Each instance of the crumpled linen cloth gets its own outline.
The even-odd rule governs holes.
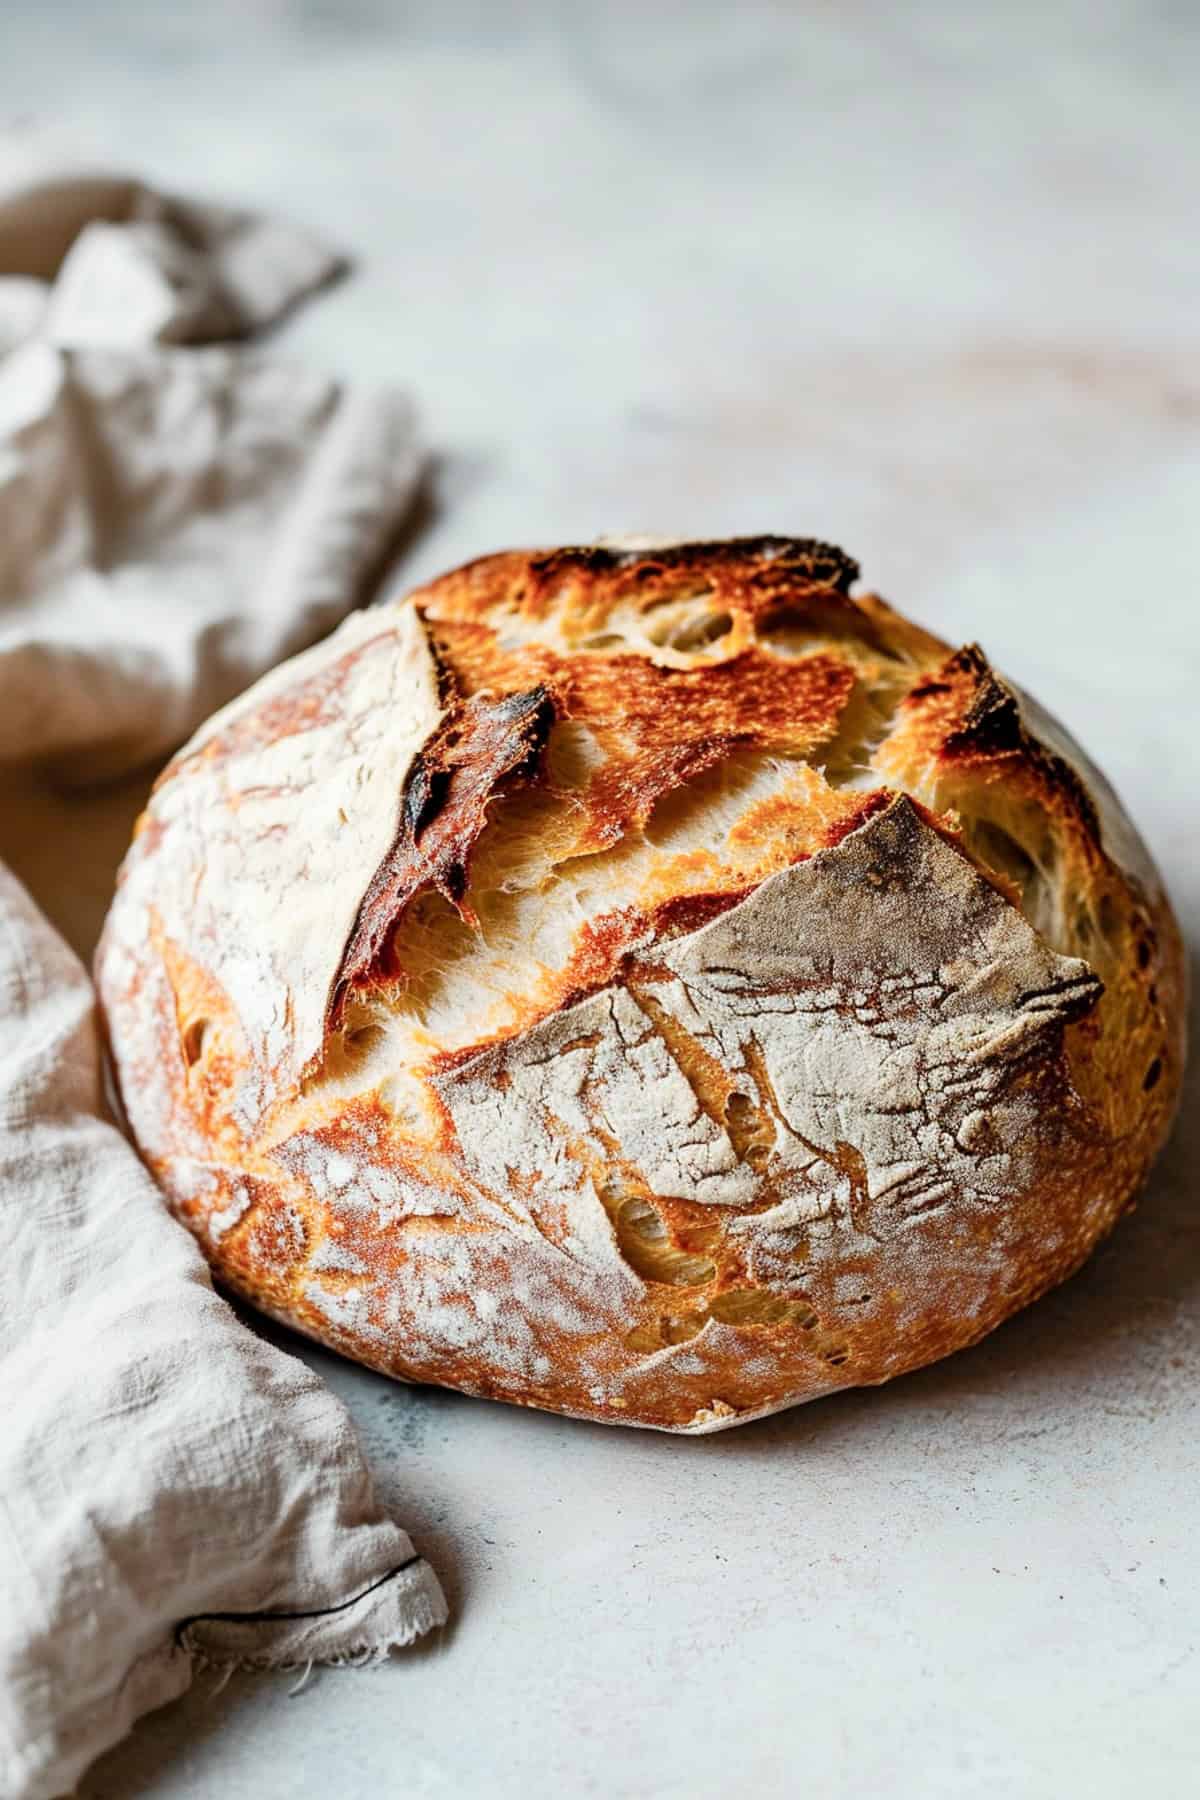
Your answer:
[[[332,379],[251,351],[65,349],[35,339],[0,362],[0,762],[35,757],[76,785],[164,756],[203,719],[265,669],[326,633],[364,593],[411,498],[420,467],[411,411],[402,395],[350,391]]]
[[[343,271],[347,263],[341,253],[295,224],[223,205],[166,194],[121,171],[81,166],[75,149],[51,132],[25,127],[0,130],[0,351],[38,329],[58,343],[110,345],[205,341],[249,335],[276,321],[296,302]]]
[[[18,1800],[57,1796],[142,1713],[182,1692],[197,1661],[259,1667],[367,1660],[414,1639],[447,1616],[437,1578],[379,1505],[345,1410],[304,1365],[254,1336],[213,1291],[205,1263],[106,1111],[98,1027],[89,977],[11,874],[0,866],[0,1585],[0,1793]],[[76,303],[58,287],[91,238],[111,258],[114,233],[133,233],[118,255],[142,258],[148,239],[127,208],[129,184],[97,177],[15,182],[0,155],[0,302],[23,294],[22,344],[0,357],[0,762],[45,764],[78,785],[162,755],[258,673],[321,633],[360,599],[411,499],[420,461],[408,405],[227,347],[187,350],[96,335],[98,288],[85,283],[78,305],[92,323],[77,343],[61,332]],[[297,257],[288,229],[225,214],[228,228],[191,232],[193,290],[241,297],[238,329],[249,329],[312,285],[320,253]]]

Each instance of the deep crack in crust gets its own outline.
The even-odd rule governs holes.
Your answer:
[[[347,990],[381,970],[394,928],[410,900],[424,889],[433,889],[449,901],[469,924],[477,923],[465,897],[470,853],[485,824],[487,806],[508,778],[532,772],[554,720],[554,707],[545,686],[492,701],[477,694],[456,710],[415,756],[404,784],[397,835],[365,894],[333,988],[326,1030],[339,1027]]]
[[[1171,1119],[1182,1065],[1182,956],[1172,916],[1135,833],[1079,751],[971,647],[956,653],[872,596],[851,597],[857,565],[818,541],[774,538],[646,548],[609,545],[485,558],[346,628],[213,720],[163,776],[128,857],[96,967],[123,1097],[139,1147],[226,1282],[280,1318],[385,1372],[596,1418],[707,1431],[850,1384],[881,1381],[972,1341],[1074,1268],[1130,1201]]]

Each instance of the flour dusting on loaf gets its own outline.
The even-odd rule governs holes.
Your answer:
[[[276,1317],[388,1374],[609,1421],[708,1432],[850,1384],[882,1381],[973,1341],[1076,1267],[1134,1196],[1173,1114],[1182,1063],[1182,953],[1171,912],[1131,822],[1065,733],[993,671],[977,646],[955,651],[855,586],[854,562],[821,542],[779,538],[690,545],[611,545],[488,557],[347,625],[213,719],[162,776],[130,850],[96,964],[120,1093],[138,1147],[225,1282]]]

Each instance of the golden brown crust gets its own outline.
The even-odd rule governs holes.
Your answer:
[[[607,546],[485,557],[349,630],[219,718],[165,773],[129,856],[96,967],[122,1092],[138,1145],[225,1280],[274,1315],[384,1372],[606,1420],[706,1431],[852,1383],[879,1382],[970,1342],[1075,1268],[1132,1198],[1171,1120],[1182,1067],[1183,963],[1175,922],[1131,826],[1075,747],[971,647],[956,653],[872,596],[851,597],[857,565],[815,540],[760,539],[640,550]]]

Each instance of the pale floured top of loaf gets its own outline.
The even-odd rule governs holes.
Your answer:
[[[238,1038],[250,1052],[240,1081],[229,1095],[232,1122],[251,1132],[270,1105],[294,1091],[305,1068],[323,1055],[330,983],[362,898],[365,875],[377,866],[395,837],[404,787],[413,759],[442,719],[437,672],[418,618],[408,610],[354,615],[325,643],[275,672],[204,725],[172,765],[182,778],[163,783],[139,825],[139,867],[152,866],[155,879],[129,882],[107,954],[123,961],[131,980],[141,982],[140,959],[147,940],[160,950],[163,978],[175,994],[192,981],[236,1000]],[[219,1054],[216,1021],[185,1005],[179,1012],[181,1045],[188,1067]]]
[[[1063,1271],[1112,1219],[1165,1125],[1177,1080],[1177,948],[1152,869],[1127,819],[1067,741],[969,648],[955,653],[872,596],[851,597],[855,565],[822,543],[769,538],[725,545],[619,546],[486,558],[350,625],[213,720],[161,780],[126,866],[97,967],[125,1104],[143,1152],[227,1279],[281,1317],[387,1370],[593,1415],[704,1431],[854,1380],[876,1380],[970,1339]]]

